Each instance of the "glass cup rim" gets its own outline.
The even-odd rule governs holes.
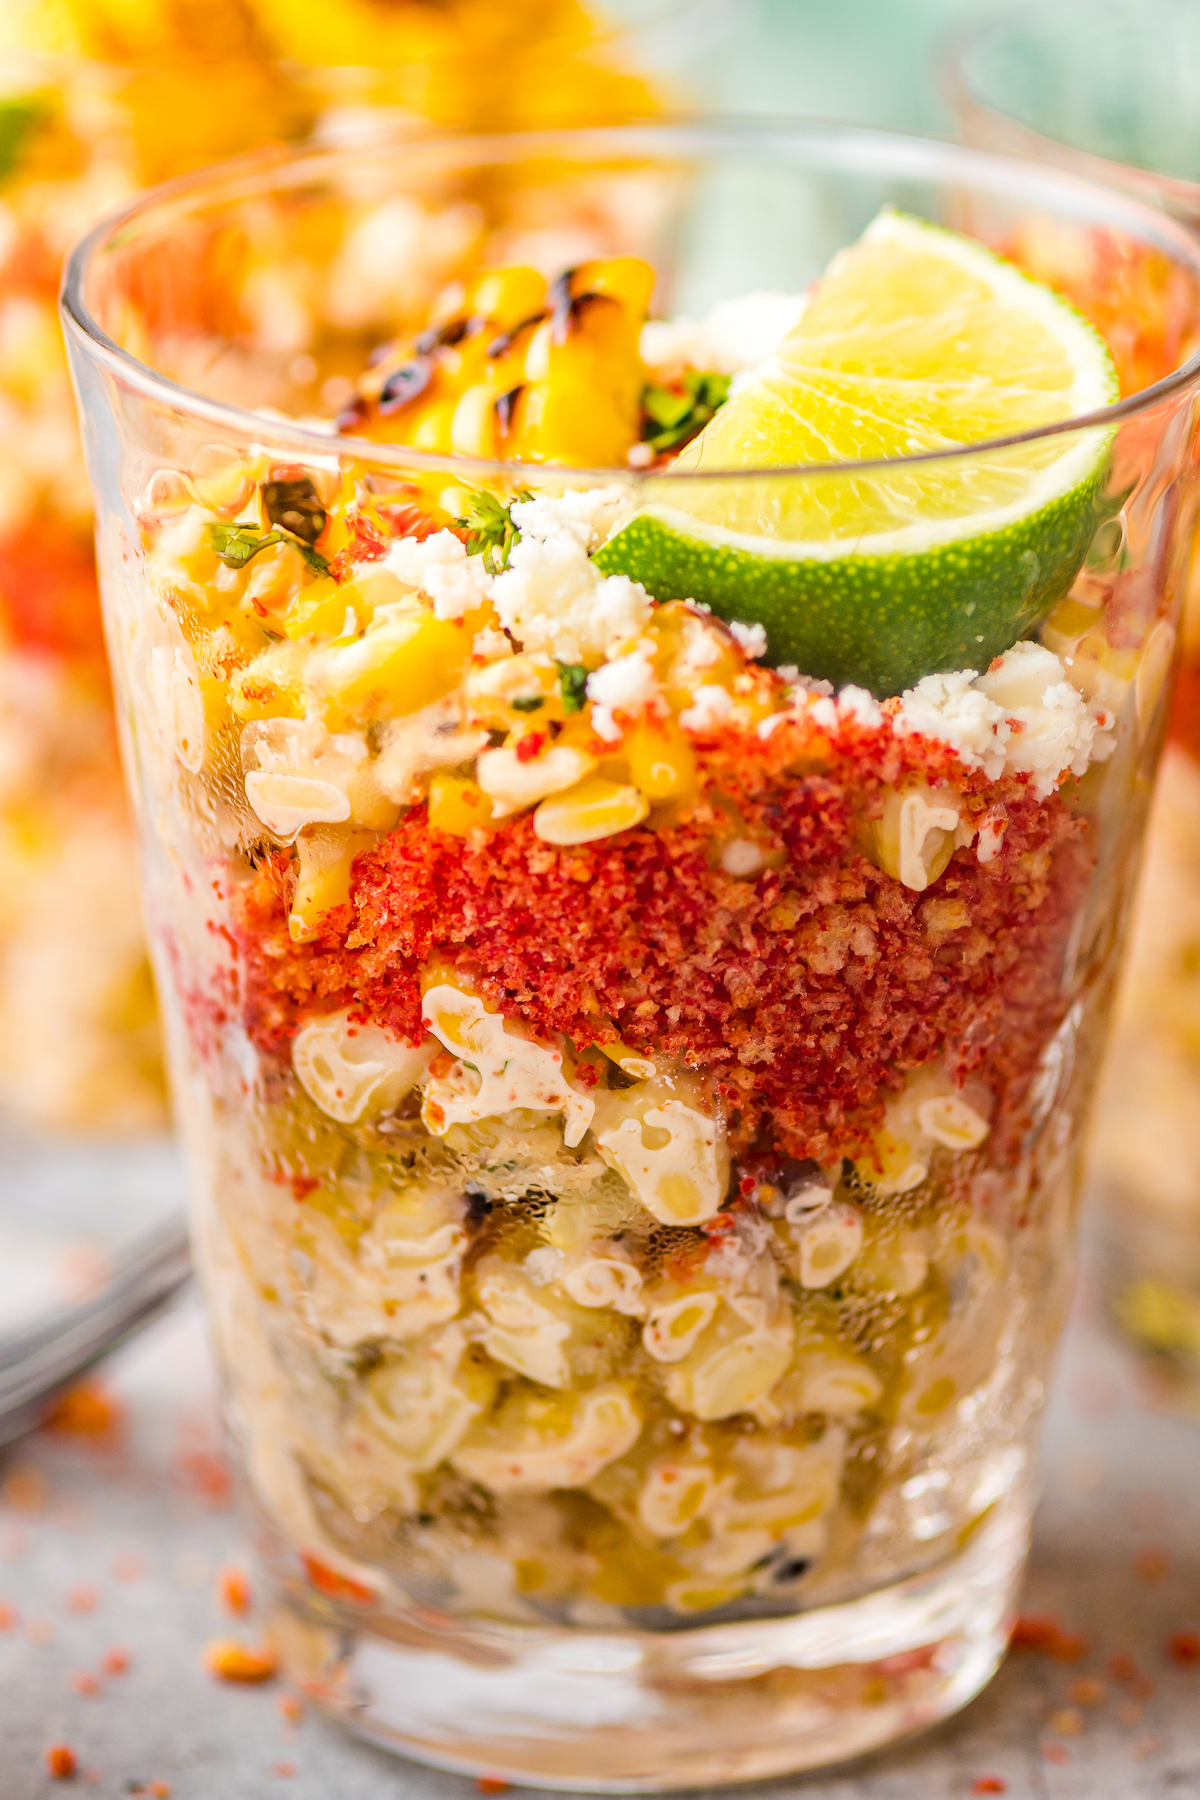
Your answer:
[[[774,145],[804,154],[811,166],[849,173],[891,165],[898,176],[954,179],[998,195],[1073,198],[1079,219],[1119,224],[1121,216],[1137,238],[1166,251],[1200,280],[1200,240],[1160,209],[1057,166],[978,149],[932,135],[797,118],[725,114],[676,116],[665,121],[510,132],[382,133],[365,144],[318,149],[274,146],[175,178],[149,190],[93,228],[77,243],[66,264],[59,301],[63,328],[92,360],[140,397],[254,443],[280,441],[315,458],[344,457],[402,475],[435,474],[470,482],[510,485],[522,472],[530,480],[629,484],[796,480],[909,468],[995,453],[1045,438],[1093,430],[1110,431],[1200,382],[1200,345],[1186,361],[1157,382],[1101,409],[1016,434],[908,456],[742,470],[701,470],[674,477],[618,466],[584,468],[561,464],[525,464],[427,451],[376,442],[213,400],[156,371],[108,337],[85,299],[89,276],[100,255],[160,209],[186,216],[189,203],[229,203],[261,189],[270,176],[274,188],[311,186],[327,171],[361,161],[441,152],[460,155],[464,164],[589,152],[595,156],[676,154]]]
[[[1143,164],[1122,161],[1047,134],[984,98],[971,82],[967,63],[973,49],[996,32],[1046,17],[1046,0],[1023,5],[994,7],[950,27],[943,36],[933,62],[936,83],[946,104],[959,121],[987,123],[1009,141],[1012,153],[1023,159],[1043,160],[1059,168],[1072,170],[1090,183],[1114,188],[1193,219],[1200,214],[1200,182],[1162,172]],[[1081,0],[1051,0],[1050,14],[1082,10]],[[1100,13],[1093,12],[1093,23],[1105,7],[1120,6],[1124,0],[1103,0]]]

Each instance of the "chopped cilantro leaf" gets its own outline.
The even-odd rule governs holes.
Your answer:
[[[524,713],[533,713],[540,709],[544,703],[544,695],[518,695],[512,699],[511,704],[515,710]]]
[[[0,180],[7,179],[17,167],[27,139],[34,128],[49,117],[50,108],[42,96],[14,98],[0,103]]]
[[[728,398],[730,377],[713,372],[687,371],[680,386],[671,388],[650,383],[643,391],[641,402],[643,415],[642,438],[657,455],[679,447],[696,435],[709,421]]]
[[[489,574],[495,575],[507,568],[511,551],[520,533],[511,518],[510,506],[506,507],[492,494],[480,489],[468,497],[463,517],[455,522],[466,530],[466,548],[469,555],[482,554],[484,566]],[[523,491],[515,499],[528,500],[533,496]]]
[[[564,710],[568,714],[581,710],[586,700],[586,685],[589,672],[585,665],[560,664],[559,663],[559,678]]]
[[[251,525],[229,525],[213,523],[208,526],[209,543],[220,560],[233,568],[243,568],[259,552],[277,543],[290,542],[300,553],[306,564],[318,575],[329,575],[329,562],[308,544],[289,533],[276,529],[260,536]]]

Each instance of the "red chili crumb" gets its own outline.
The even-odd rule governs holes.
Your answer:
[[[67,1434],[99,1438],[114,1435],[124,1423],[124,1409],[100,1382],[88,1382],[70,1389],[64,1393],[46,1422],[47,1429]]]
[[[9,1605],[0,1603],[0,1632],[6,1632],[15,1628],[19,1621],[19,1613]]]
[[[286,1693],[279,1697],[278,1708],[283,1717],[292,1725],[298,1725],[304,1717],[304,1706],[300,1699],[294,1694]]]
[[[233,1475],[227,1460],[218,1452],[205,1449],[179,1450],[173,1459],[176,1470],[189,1490],[208,1505],[217,1510],[232,1503]]]
[[[46,1766],[52,1778],[61,1779],[73,1777],[77,1771],[77,1758],[72,1748],[65,1744],[58,1744],[47,1749],[45,1753]]]
[[[273,1773],[278,1778],[293,1778],[297,1772],[296,1765],[289,1761],[281,1761],[274,1764]]]
[[[28,1514],[36,1514],[45,1510],[50,1498],[49,1484],[41,1470],[30,1465],[23,1465],[13,1470],[0,1485],[0,1500],[16,1511]]]
[[[82,1582],[69,1590],[66,1599],[66,1603],[69,1610],[76,1613],[88,1613],[95,1610],[100,1598],[99,1591],[94,1585]]]
[[[1060,1765],[1069,1763],[1071,1759],[1070,1751],[1066,1745],[1052,1740],[1042,1744],[1040,1752],[1043,1760]]]
[[[71,1676],[71,1685],[75,1692],[86,1697],[97,1697],[101,1691],[101,1684],[97,1677],[89,1671],[76,1671]]]
[[[230,1613],[237,1616],[244,1616],[250,1611],[252,1603],[251,1587],[248,1578],[243,1570],[232,1565],[221,1569],[218,1579],[221,1604]]]
[[[1068,1689],[1068,1695],[1073,1705],[1086,1708],[1098,1706],[1103,1701],[1105,1694],[1104,1684],[1095,1678],[1083,1677],[1072,1682]]]
[[[274,1677],[278,1667],[278,1658],[274,1650],[268,1646],[251,1647],[233,1640],[223,1639],[210,1642],[205,1651],[205,1661],[211,1673],[221,1680],[234,1683],[253,1684],[264,1682]]]
[[[1048,1720],[1048,1729],[1056,1735],[1069,1737],[1082,1735],[1084,1728],[1084,1721],[1081,1713],[1073,1708],[1066,1708],[1053,1711]]]
[[[112,1572],[120,1580],[131,1583],[135,1582],[143,1577],[147,1567],[145,1559],[136,1553],[130,1552],[122,1552],[115,1557],[112,1564]]]
[[[1167,1641],[1166,1652],[1170,1659],[1181,1666],[1192,1667],[1200,1662],[1200,1633],[1193,1630],[1185,1630],[1174,1633]]]
[[[107,1675],[118,1676],[128,1671],[131,1663],[131,1656],[129,1651],[121,1646],[113,1646],[106,1651],[102,1659],[102,1669]]]
[[[309,1554],[304,1554],[302,1559],[308,1576],[314,1587],[327,1596],[361,1605],[374,1605],[378,1597],[374,1590],[346,1576]]]
[[[977,1073],[1006,1096],[992,1129],[995,1155],[1022,1131],[1021,1112],[1046,1041],[1062,1020],[1057,972],[1094,859],[1082,825],[1056,793],[1038,803],[1024,777],[991,784],[966,771],[945,746],[847,725],[815,774],[796,772],[812,745],[812,728],[788,722],[765,741],[734,732],[705,747],[703,792],[670,828],[637,828],[566,852],[540,842],[527,815],[469,841],[432,833],[420,805],[354,863],[350,902],[330,912],[313,942],[298,946],[288,934],[285,881],[268,865],[232,899],[242,985],[238,1009],[256,1045],[270,1058],[283,1058],[302,1012],[346,1006],[410,1042],[422,1036],[420,971],[439,956],[468,973],[483,998],[545,1037],[563,1032],[582,1049],[612,1036],[685,1060],[707,1080],[737,1087],[730,1146],[739,1153],[767,1117],[781,1153],[830,1163],[837,1154],[863,1155],[871,1144],[887,1098],[908,1072],[942,1054],[957,1073]],[[915,775],[954,786],[966,805],[1003,799],[1010,823],[1000,855],[987,866],[960,849],[940,879],[938,896],[963,903],[971,924],[932,947],[919,897],[886,875],[858,850],[859,814],[882,805],[886,789]],[[730,805],[753,835],[783,860],[753,883],[735,881],[714,865],[713,844],[726,830]],[[202,1004],[193,1025],[202,1043],[212,1036]]]
[[[546,742],[546,733],[534,731],[523,735],[518,741],[515,747],[515,752],[518,762],[523,764],[534,761]]]
[[[1050,1655],[1056,1659],[1067,1662],[1080,1660],[1087,1652],[1087,1640],[1080,1635],[1066,1631],[1055,1617],[1048,1615],[1023,1615],[1017,1619],[1010,1640],[1010,1647],[1019,1650],[1027,1650]]]
[[[1008,1789],[1007,1781],[1003,1777],[994,1775],[985,1775],[977,1778],[973,1783],[970,1791],[973,1796],[998,1795],[1007,1793]]]
[[[477,1791],[483,1794],[500,1794],[509,1791],[511,1784],[508,1780],[500,1777],[481,1776],[477,1779],[476,1784]]]

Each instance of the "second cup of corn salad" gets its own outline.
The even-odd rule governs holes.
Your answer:
[[[1200,256],[1185,233],[1121,198],[952,148],[848,132],[727,126],[418,146],[220,175],[135,210],[76,254],[65,297],[67,332],[88,435],[122,726],[146,854],[146,898],[193,1178],[195,1235],[249,1491],[277,1583],[279,1643],[294,1676],[359,1730],[444,1766],[563,1787],[679,1787],[819,1766],[891,1740],[962,1705],[1001,1655],[1028,1534],[1034,1432],[1070,1277],[1077,1160],[1168,699],[1195,514],[1193,364],[1126,394],[1106,336],[1015,258],[1040,223],[1170,262],[1183,335],[1194,329]],[[306,411],[253,306],[264,277],[286,286],[310,323],[309,355],[347,368],[336,304],[345,212],[367,193],[410,212],[406,327],[379,335],[333,418]]]
[[[130,8],[64,0],[63,6],[11,7],[0,25],[0,511],[0,1103],[8,1115],[47,1126],[125,1131],[160,1123],[164,1098],[153,990],[137,899],[136,861],[119,771],[93,563],[91,511],[55,308],[63,257],[84,229],[149,184],[265,143],[444,124],[485,126],[596,121],[651,114],[660,102],[639,60],[676,46],[702,12],[711,25],[721,2],[636,6],[615,24],[568,0],[533,0],[507,7],[345,5],[281,9],[268,0],[197,8],[145,0]],[[266,283],[257,304],[320,406],[316,375],[287,293]],[[375,257],[405,253],[405,219],[394,212],[373,221]],[[82,859],[91,870],[92,905],[84,916],[71,906],[72,871]],[[321,381],[347,378],[330,365]]]

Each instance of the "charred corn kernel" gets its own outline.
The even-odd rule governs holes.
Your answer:
[[[248,1646],[231,1639],[211,1641],[206,1647],[205,1660],[209,1671],[219,1679],[230,1682],[251,1684],[264,1682],[273,1678],[278,1668],[278,1658],[274,1650],[268,1646]]]
[[[404,716],[434,703],[458,686],[470,656],[472,638],[460,625],[423,614],[391,621],[344,648],[330,650],[324,662],[321,681],[325,696],[325,721],[336,732],[370,719]]]
[[[344,589],[331,578],[321,578],[296,594],[277,620],[286,636],[293,641],[312,636],[319,636],[335,638],[354,635],[362,621],[352,602],[347,600]]]
[[[474,283],[469,295],[469,310],[478,317],[483,317],[500,329],[509,329],[529,319],[543,308],[546,298],[546,281],[538,271],[523,265],[485,271]]]
[[[697,766],[695,753],[681,729],[672,721],[660,722],[643,717],[626,736],[623,745],[633,782],[645,797],[652,802],[680,799],[695,793],[697,784]]]
[[[622,302],[639,322],[646,316],[655,282],[655,272],[651,265],[642,259],[634,257],[617,257],[611,259],[586,263],[580,266],[575,277],[581,292],[592,292],[609,296]]]
[[[885,872],[913,891],[921,892],[938,880],[953,855],[960,814],[951,796],[920,787],[889,795],[881,818],[873,822],[872,833],[877,862]]]
[[[230,705],[235,716],[244,721],[277,717],[303,718],[305,711],[302,683],[304,662],[302,649],[285,641],[273,645],[230,678]]]
[[[496,391],[487,383],[479,383],[466,388],[456,403],[450,427],[451,450],[458,455],[494,458],[497,451],[497,436]]]
[[[249,572],[243,592],[245,600],[260,617],[266,614],[277,615],[283,613],[293,601],[299,598],[308,580],[309,570],[298,548],[291,542],[280,542],[259,553],[249,563]]]
[[[289,931],[293,941],[304,942],[316,935],[326,914],[349,900],[352,867],[355,857],[376,841],[372,832],[319,827],[297,840],[299,873],[289,918]]]
[[[429,784],[428,821],[431,828],[462,837],[468,836],[473,830],[490,828],[492,821],[492,802],[474,780],[448,772],[439,772],[432,777]]]
[[[617,784],[599,775],[591,775],[565,794],[544,800],[535,812],[533,822],[534,833],[544,842],[559,846],[572,846],[606,838],[637,825],[648,815],[649,806],[637,788]]]

